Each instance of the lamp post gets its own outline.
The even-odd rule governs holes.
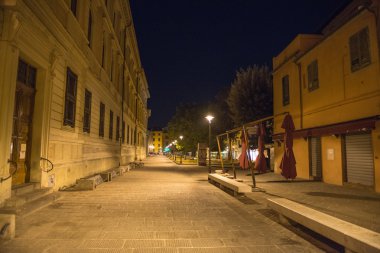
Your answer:
[[[214,118],[213,116],[209,115],[208,114],[205,118],[208,120],[209,124],[209,146],[208,144],[209,148],[209,163],[208,170],[210,174],[211,172],[211,146],[210,148],[211,144],[211,122]]]
[[[180,164],[182,164],[183,149],[183,145],[181,149],[180,160]],[[180,135],[179,137],[182,142],[183,136],[184,135]]]

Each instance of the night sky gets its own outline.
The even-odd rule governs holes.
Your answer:
[[[236,70],[255,64],[265,64],[272,67],[272,58],[282,51],[298,33],[316,33],[347,0],[290,0],[286,1],[226,0],[130,0],[142,65],[145,70],[151,96],[148,102],[148,106],[152,111],[152,115],[149,119],[149,127],[165,127],[175,112],[176,106],[183,102],[204,102],[213,98],[222,88],[230,85],[235,76]]]

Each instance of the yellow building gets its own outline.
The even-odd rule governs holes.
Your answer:
[[[124,0],[105,1],[91,0],[63,0],[45,1],[9,0],[0,2],[0,179],[0,207],[11,195],[11,190],[14,186],[32,182],[42,187],[52,187],[56,190],[64,186],[72,185],[77,179],[128,163],[134,160],[144,158],[146,154],[146,135],[149,112],[147,105],[149,94],[147,81],[141,64],[129,2]],[[17,165],[18,169],[11,179],[5,180]],[[47,159],[55,166],[51,172],[46,172],[51,166]]]
[[[282,121],[286,113],[290,113],[294,121],[296,129],[294,136],[294,152],[296,157],[298,177],[308,179],[320,179],[324,182],[339,185],[349,183],[362,185],[380,192],[380,74],[379,53],[380,19],[375,13],[380,13],[379,0],[371,1],[352,1],[322,29],[321,34],[313,35],[299,35],[277,56],[273,60],[274,106],[274,134],[273,138],[277,143],[275,147],[275,171],[280,172],[279,167],[284,150]]]
[[[152,133],[152,144],[154,147],[154,153],[159,153],[163,152],[163,131],[161,130],[153,130]]]

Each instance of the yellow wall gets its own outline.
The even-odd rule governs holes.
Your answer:
[[[372,131],[372,144],[374,156],[375,183],[375,188],[376,192],[380,192],[380,121],[377,121],[376,125],[376,129]]]
[[[12,130],[17,70],[19,57],[37,69],[36,92],[34,111],[32,126],[31,181],[39,183],[41,187],[49,186],[49,178],[55,178],[54,190],[74,184],[77,179],[128,163],[136,159],[145,159],[145,136],[149,111],[146,104],[149,93],[146,79],[140,60],[133,26],[124,27],[131,18],[128,1],[114,1],[119,19],[114,23],[108,18],[114,10],[106,10],[104,1],[92,1],[91,6],[88,1],[78,1],[78,10],[75,17],[64,1],[32,1],[18,0],[14,8],[3,8],[3,1],[0,1],[0,25],[4,30],[0,37],[0,101],[0,177],[9,176],[9,166],[5,165],[9,156]],[[66,75],[68,66],[78,76],[75,118],[75,128],[63,125],[65,101]],[[85,88],[92,92],[90,133],[83,132],[84,96]],[[120,116],[120,131],[122,127],[122,113],[125,124],[126,139],[124,143],[120,144],[116,137],[116,117]],[[9,180],[0,185],[0,205],[10,196],[11,184]],[[99,136],[99,116],[100,102],[105,104],[104,138]],[[47,158],[53,162],[55,168],[50,172],[41,172],[40,157]],[[88,15],[91,7],[93,13],[92,39],[90,45],[87,37]],[[110,109],[114,112],[112,141],[108,137],[110,119],[109,114]],[[134,144],[133,131],[135,127],[140,138]],[[104,64],[102,63],[103,41],[105,41]],[[122,95],[126,98],[122,110],[121,104]],[[116,35],[127,34],[125,44],[123,37]],[[124,63],[127,69],[122,76]],[[126,86],[123,94],[122,83]]]
[[[372,13],[364,11],[318,45],[301,58],[299,62],[302,64],[302,74],[303,90],[302,90],[304,114],[304,128],[320,126],[358,119],[380,114],[380,83],[379,60],[375,21]],[[349,37],[366,27],[370,28],[369,29],[371,64],[355,72],[351,72],[351,66],[349,46]],[[314,60],[318,60],[318,68],[319,88],[310,92],[307,87],[307,66]]]
[[[341,185],[343,184],[343,177],[342,158],[341,137],[329,136],[325,136],[321,138],[322,167],[322,173],[323,181],[327,183]],[[329,150],[333,152],[333,157],[332,154],[328,155]]]
[[[378,40],[375,15],[364,9],[356,16],[327,36],[321,37],[317,35],[308,37],[301,35],[297,36],[280,54],[273,59],[274,125],[274,134],[285,132],[280,128],[285,112],[289,112],[292,116],[295,124],[296,130],[316,127],[351,121],[380,115],[380,70]],[[334,136],[321,136],[322,152],[322,174],[324,182],[339,185],[343,184],[343,171],[341,139]],[[369,32],[370,64],[356,71],[351,72],[351,64],[349,42],[350,37],[366,27]],[[309,159],[307,142],[301,138],[294,140],[294,152],[296,156],[298,178],[309,178]],[[372,138],[374,157],[375,179],[375,189],[380,193],[380,123],[376,122],[376,129],[372,131]],[[316,59],[318,63],[318,72],[319,88],[309,91],[308,84],[307,66]],[[290,97],[290,105],[282,106],[282,79],[285,75],[289,75]],[[283,152],[283,147],[277,147],[276,143],[275,150],[275,172],[281,172],[278,168]],[[328,159],[327,152],[330,149],[334,150],[334,160]]]
[[[163,142],[163,138],[162,140],[163,136],[162,131],[152,131],[152,138],[154,138],[154,141],[152,141],[154,148],[154,152],[156,152],[156,153],[161,151],[162,153],[163,149],[163,146],[162,148]]]
[[[276,144],[275,142],[274,147],[274,172],[277,173],[281,173],[280,165],[281,163],[282,157],[284,150],[284,146],[282,143],[280,147],[277,142]]]
[[[294,139],[293,148],[296,160],[297,178],[308,179],[310,178],[309,174],[309,155],[308,142],[302,138],[297,138],[299,139]]]
[[[308,156],[309,158],[308,146],[308,142],[302,138],[300,139],[295,139],[293,145],[294,143],[294,147],[293,149],[296,160],[296,164],[297,178],[309,179],[309,163]],[[277,173],[281,173],[281,169],[278,167],[280,166],[284,150],[284,143],[281,143],[281,147],[280,145],[279,147],[277,143],[275,143],[274,148],[274,172]]]

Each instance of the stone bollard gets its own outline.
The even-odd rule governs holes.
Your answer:
[[[9,240],[14,238],[15,236],[15,214],[0,214],[0,239],[2,239]]]

